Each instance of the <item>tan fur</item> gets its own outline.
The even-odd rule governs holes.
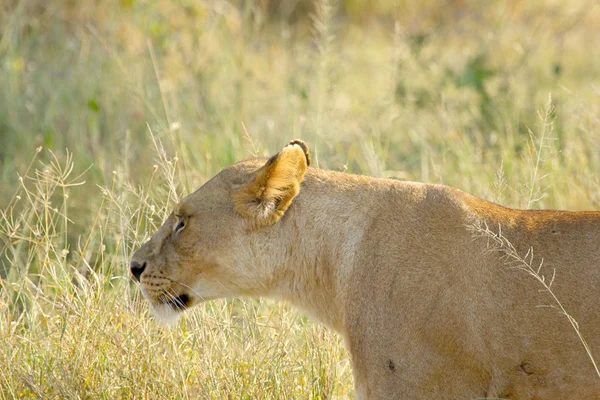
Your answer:
[[[242,216],[248,218],[254,228],[258,228],[276,223],[289,207],[299,191],[306,170],[310,164],[310,158],[306,144],[297,140],[291,142],[281,152],[270,159],[255,175],[254,182],[244,185],[233,192],[234,209]]]
[[[375,399],[462,399],[487,398],[534,399],[600,399],[600,380],[567,318],[549,305],[556,305],[535,279],[507,265],[502,253],[489,251],[489,239],[474,237],[468,227],[482,223],[509,239],[522,256],[533,246],[535,262],[544,261],[542,272],[549,280],[555,270],[554,292],[577,322],[593,353],[600,358],[600,317],[597,307],[600,290],[600,212],[518,211],[481,200],[446,186],[386,180],[310,168],[307,145],[295,141],[266,163],[264,159],[246,160],[227,168],[183,201],[156,234],[134,256],[134,260],[147,265],[140,279],[143,292],[160,316],[167,317],[180,314],[164,304],[165,297],[189,294],[191,304],[226,296],[268,296],[288,300],[341,334],[352,356],[357,398]],[[176,234],[174,229],[182,218],[186,227]]]

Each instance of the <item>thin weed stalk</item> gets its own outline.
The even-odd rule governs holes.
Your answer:
[[[488,240],[488,249],[493,252],[501,252],[505,260],[505,264],[511,268],[522,272],[531,277],[540,284],[544,291],[550,295],[554,303],[549,307],[557,308],[562,315],[566,317],[578,337],[586,352],[587,356],[592,364],[597,375],[600,379],[600,371],[589,346],[582,334],[579,328],[579,324],[567,311],[552,289],[553,284],[556,276],[556,271],[552,270],[552,275],[549,279],[542,273],[542,269],[544,261],[542,257],[538,265],[534,265],[534,250],[531,246],[525,255],[521,256],[511,242],[503,235],[501,226],[499,224],[497,233],[490,229],[486,222],[468,226],[469,231],[476,237],[484,238]]]

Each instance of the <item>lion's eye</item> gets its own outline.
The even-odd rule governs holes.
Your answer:
[[[182,219],[181,219],[176,226],[174,230],[174,233],[179,233],[185,226],[185,221]]]

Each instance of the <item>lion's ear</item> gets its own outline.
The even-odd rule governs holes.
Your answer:
[[[233,194],[233,199],[236,211],[244,217],[252,221],[255,227],[261,227],[273,224],[279,220],[290,206],[293,200],[298,194],[307,168],[310,164],[310,157],[307,145],[299,140],[293,140],[282,151],[269,159],[264,166],[255,172],[253,181],[236,189]]]

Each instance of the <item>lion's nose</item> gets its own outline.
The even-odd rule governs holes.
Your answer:
[[[130,269],[135,281],[136,279],[139,283],[141,275],[144,271],[146,266],[145,262],[141,264],[139,262],[135,261],[131,261],[130,265]]]

